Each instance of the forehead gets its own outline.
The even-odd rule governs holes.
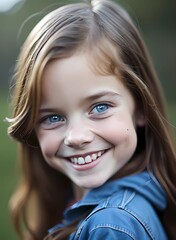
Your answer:
[[[70,85],[70,82],[73,76],[72,75],[73,71],[75,77],[80,78],[82,75],[82,81],[86,80],[87,75],[89,79],[89,83],[95,76],[96,79],[101,78],[103,78],[103,76],[116,75],[120,81],[121,78],[119,69],[118,64],[113,58],[113,56],[111,60],[108,56],[104,56],[102,52],[98,50],[98,52],[93,50],[89,52],[87,48],[87,50],[83,49],[77,49],[79,50],[74,53],[66,57],[60,59],[56,58],[55,59],[50,61],[45,67],[43,74],[43,79],[49,79],[52,75],[52,79],[54,74],[57,79],[62,79],[62,77],[64,77],[66,82],[66,79],[70,80],[68,85]]]
[[[90,65],[88,58],[84,55],[74,55],[68,58],[55,60],[49,63],[46,67],[43,74],[41,81],[41,105],[47,107],[57,108],[59,105],[59,108],[72,108],[73,106],[80,105],[89,100],[92,100],[96,98],[101,97],[104,95],[111,96],[123,95],[127,99],[133,103],[133,100],[130,93],[125,87],[117,76],[113,75],[101,75],[93,71]]]
[[[70,57],[62,59],[57,59],[52,61],[46,66],[41,80],[42,92],[46,92],[47,88],[49,90],[47,91],[57,89],[60,93],[63,92],[70,92],[70,93],[77,90],[78,92],[82,87],[89,89],[89,87],[96,86],[96,84],[100,86],[100,87],[107,82],[102,80],[107,79],[107,76],[101,75],[103,74],[98,73],[92,69],[92,65],[89,60],[85,54],[77,54]],[[114,81],[115,86],[116,85],[116,81]]]

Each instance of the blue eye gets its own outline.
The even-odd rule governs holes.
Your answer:
[[[66,121],[65,117],[61,115],[53,114],[54,115],[49,115],[42,117],[41,118],[39,122],[39,127],[41,127],[43,129],[49,129],[47,130],[63,126],[64,125]]]
[[[59,122],[64,121],[64,118],[61,116],[57,115],[53,115],[49,117],[48,116],[48,121],[50,124]]]
[[[109,105],[107,104],[99,104],[95,106],[91,112],[96,113],[102,113],[106,111],[109,107]]]

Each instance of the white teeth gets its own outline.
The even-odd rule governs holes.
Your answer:
[[[97,154],[93,153],[95,154],[92,154],[92,160],[96,160],[97,158]]]
[[[78,160],[78,164],[83,165],[81,164],[85,164],[84,158],[83,157],[79,157]]]
[[[71,158],[71,162],[77,164],[78,163],[78,159],[76,158]]]
[[[102,154],[102,152],[98,152],[98,156],[99,158]]]
[[[88,163],[92,162],[92,160],[90,156],[91,155],[89,155],[85,157],[85,162]]]
[[[104,153],[104,151],[99,151],[98,153],[94,153],[90,156],[91,155],[87,155],[84,159],[84,157],[75,158],[77,157],[71,158],[71,162],[75,164],[82,165],[86,163],[92,163],[90,162],[94,161]]]

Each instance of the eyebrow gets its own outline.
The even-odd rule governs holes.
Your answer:
[[[121,96],[122,95],[116,92],[110,91],[101,91],[96,93],[95,93],[85,98],[82,102],[90,101],[94,101],[94,100],[107,96],[105,97],[110,97],[117,98]],[[58,110],[54,108],[41,108],[40,110],[39,108],[39,113],[55,112]]]
[[[39,108],[39,113],[48,113],[57,112],[58,110],[54,108],[41,108],[40,110]]]
[[[105,96],[110,97],[120,97],[121,95],[119,93],[111,91],[102,91],[97,93],[96,93],[89,96],[85,98],[85,101],[90,100],[90,101],[95,100],[97,99]]]

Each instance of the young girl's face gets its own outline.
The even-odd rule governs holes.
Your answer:
[[[40,146],[44,157],[47,163],[70,178],[75,184],[81,187],[90,189],[101,185],[105,182],[124,166],[131,158],[136,148],[137,142],[136,130],[137,120],[134,114],[136,110],[133,98],[128,90],[116,76],[104,76],[94,73],[89,66],[88,61],[85,54],[80,55],[74,55],[69,58],[51,61],[46,67],[41,82],[41,103],[39,111],[39,119],[36,130]]]

